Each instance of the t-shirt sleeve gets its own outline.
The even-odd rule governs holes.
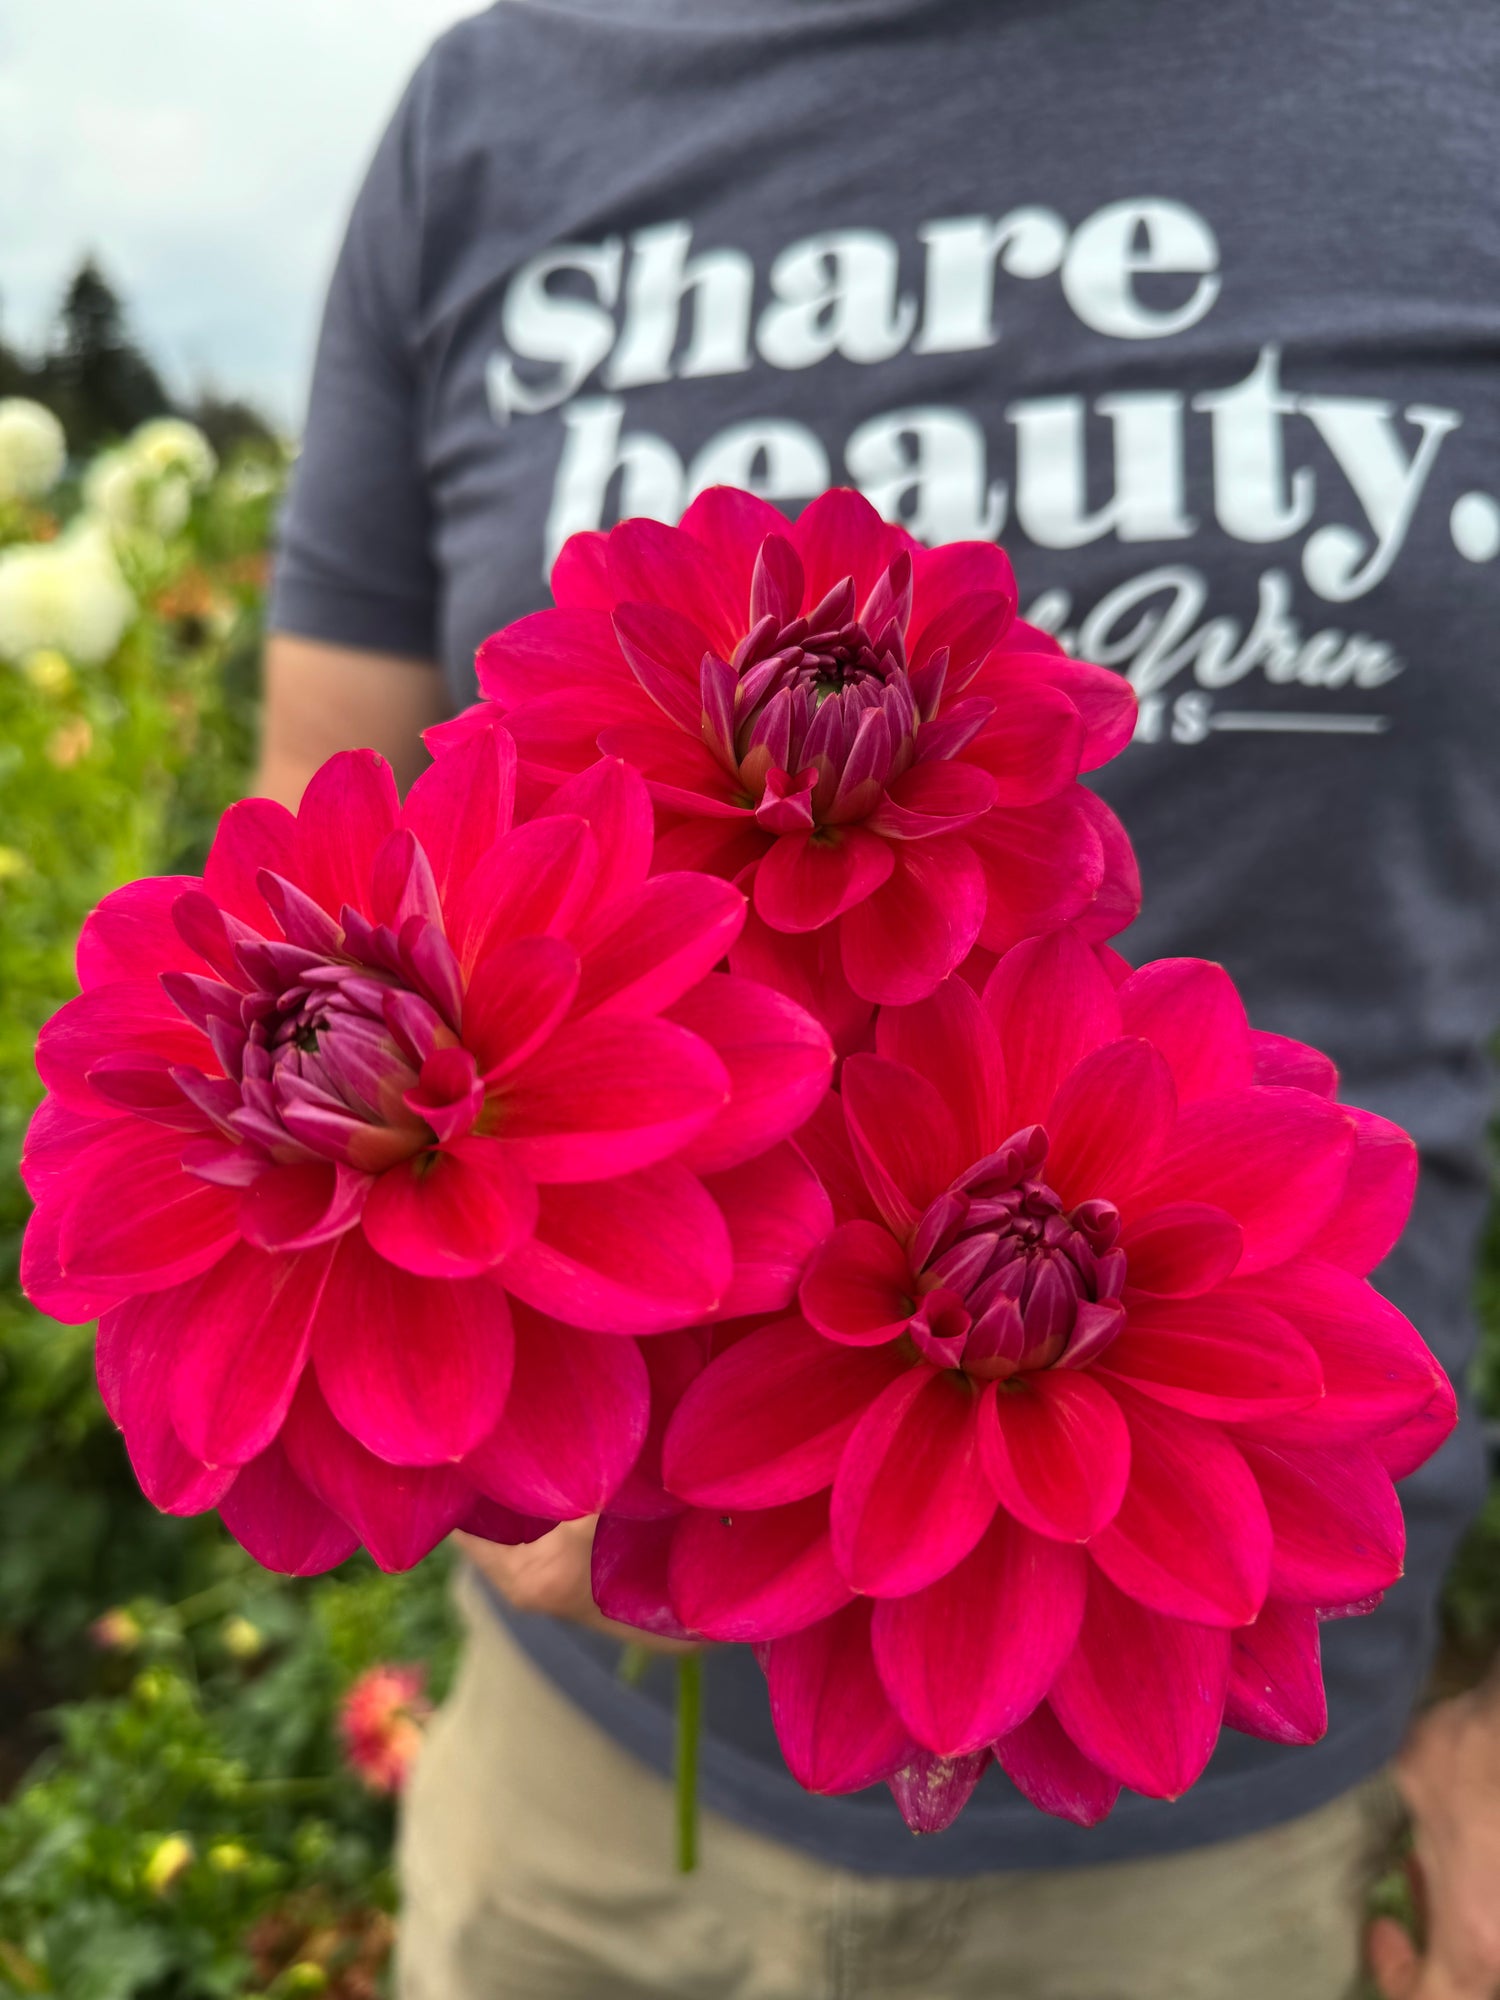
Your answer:
[[[421,452],[418,353],[423,207],[421,140],[428,64],[413,79],[379,147],[354,207],[328,292],[317,350],[306,430],[279,528],[270,613],[271,629],[344,645],[429,659],[437,658],[438,576],[431,552],[430,508]]]

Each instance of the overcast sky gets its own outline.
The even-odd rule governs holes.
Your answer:
[[[0,0],[0,328],[10,341],[33,346],[46,330],[68,276],[90,250],[125,298],[140,341],[179,391],[205,385],[251,398],[284,426],[299,423],[322,289],[361,170],[407,77],[436,32],[481,4],[466,0]]]

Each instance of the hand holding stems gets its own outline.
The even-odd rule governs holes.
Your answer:
[[[1398,1921],[1384,1916],[1372,1924],[1368,1944],[1371,1969],[1383,2000],[1493,2000],[1500,1991],[1500,1673],[1497,1669],[1481,1687],[1438,1704],[1416,1720],[1395,1766],[1396,1782],[1413,1821],[1415,1857],[1425,1892],[1427,1937],[1421,1953]]]

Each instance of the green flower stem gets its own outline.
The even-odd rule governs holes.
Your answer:
[[[698,1776],[702,1705],[702,1655],[696,1651],[678,1656],[675,1765],[677,1860],[678,1873],[694,1872],[698,1858]]]

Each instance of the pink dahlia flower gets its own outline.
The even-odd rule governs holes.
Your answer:
[[[754,917],[740,948],[746,963],[840,1027],[868,1016],[868,1003],[911,1003],[928,993],[978,944],[992,952],[1071,920],[1091,937],[1109,937],[1135,915],[1140,892],[1130,847],[1114,815],[1076,779],[1120,751],[1134,728],[1134,696],[1118,675],[1068,659],[1049,637],[1015,620],[1016,586],[1006,556],[988,542],[925,549],[849,490],[816,499],[794,524],[751,494],[715,487],[694,501],[677,529],[641,519],[570,539],[552,572],[556,608],[530,615],[491,637],[479,651],[479,680],[514,732],[526,772],[551,785],[608,751],[643,770],[658,808],[658,867],[693,867],[752,884]]]
[[[379,1663],[362,1672],[347,1690],[339,1709],[338,1728],[348,1765],[372,1792],[394,1794],[403,1789],[420,1748],[432,1707],[425,1698],[426,1672],[422,1666]]]
[[[504,731],[486,731],[427,771],[401,806],[388,768],[369,751],[335,756],[313,779],[297,817],[262,799],[229,809],[200,879],[142,880],[109,896],[84,926],[77,959],[82,990],[42,1031],[37,1064],[49,1092],[29,1131],[23,1167],[37,1204],[23,1247],[23,1282],[39,1307],[72,1322],[100,1315],[99,1382],[149,1498],[174,1513],[219,1506],[233,1533],[268,1567],[310,1573],[342,1560],[362,1540],[385,1567],[407,1567],[455,1525],[511,1541],[599,1507],[636,1458],[648,1422],[648,1370],[632,1336],[789,1299],[809,1244],[796,1191],[813,1176],[784,1141],[826,1090],[833,1056],[823,1029],[779,992],[714,970],[745,919],[741,892],[705,874],[648,874],[653,823],[642,779],[616,760],[596,764],[513,827],[514,750]]]
[[[1309,1743],[1325,1730],[1318,1620],[1368,1608],[1401,1572],[1404,1527],[1392,1482],[1430,1456],[1454,1422],[1452,1389],[1414,1329],[1364,1278],[1395,1242],[1414,1191],[1415,1148],[1391,1123],[1333,1102],[1333,1066],[1304,1046],[1253,1032],[1222,969],[1190,959],[1150,963],[1115,983],[1103,956],[1066,930],[1009,952],[980,995],[955,978],[920,1005],[879,1014],[876,1051],[846,1060],[840,1093],[802,1135],[841,1218],[801,1280],[800,1314],[713,1336],[712,1359],[679,1385],[662,1442],[657,1507],[606,1520],[597,1543],[598,1600],[618,1617],[760,1646],[775,1725],[791,1771],[809,1789],[843,1793],[885,1779],[914,1827],[945,1825],[993,1756],[1040,1808],[1090,1824],[1109,1812],[1121,1787],[1172,1798],[1200,1776],[1223,1724],[1280,1742]]]

